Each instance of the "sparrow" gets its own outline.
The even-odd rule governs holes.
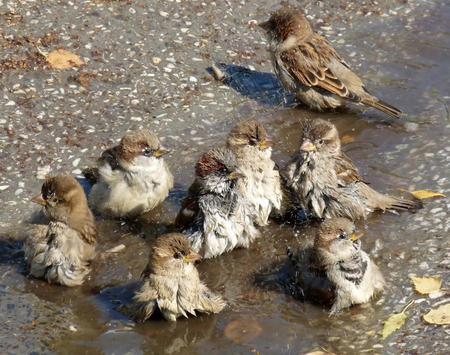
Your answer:
[[[173,177],[163,157],[168,151],[163,148],[157,136],[147,130],[130,131],[121,139],[120,144],[103,152],[98,162],[98,169],[84,169],[84,176],[94,184],[89,195],[89,203],[96,212],[114,217],[134,217],[151,210],[164,201],[173,187]]]
[[[307,249],[305,253],[296,256],[288,255],[296,271],[293,286],[303,297],[319,302],[331,303],[330,316],[352,305],[366,303],[374,296],[382,292],[385,285],[384,279],[378,268],[369,257],[361,248],[360,238],[363,233],[355,233],[355,227],[352,221],[345,218],[332,218],[321,224],[316,235],[312,249]]]
[[[331,123],[322,119],[302,121],[300,148],[298,152],[286,166],[285,174],[290,190],[294,192],[295,197],[302,208],[313,217],[317,218],[346,217],[352,220],[366,217],[375,210],[386,211],[406,210],[419,208],[421,205],[419,200],[409,200],[381,194],[373,189],[363,180],[353,162],[341,150],[341,144],[338,132],[335,126]]]
[[[235,154],[240,171],[246,176],[246,179],[239,179],[240,189],[242,192],[243,198],[249,202],[248,204],[251,209],[250,213],[254,216],[254,222],[260,226],[264,226],[268,224],[268,219],[273,209],[279,210],[281,206],[282,196],[279,171],[271,157],[272,151],[272,142],[269,138],[266,130],[262,124],[255,120],[248,120],[239,123],[232,129],[227,139],[227,147]]]
[[[186,226],[184,230],[192,244],[194,251],[198,252],[205,258],[212,258],[238,247],[248,248],[251,242],[259,236],[259,232],[254,225],[250,207],[239,189],[239,179],[245,179],[245,175],[239,170],[235,155],[228,149],[223,147],[213,149],[201,156],[196,165],[196,178],[189,190],[189,195],[183,202],[182,207],[177,217],[177,224]]]
[[[143,274],[143,283],[134,296],[131,308],[132,317],[138,322],[143,322],[150,318],[157,308],[166,320],[175,321],[181,316],[188,318],[188,314],[196,316],[196,311],[203,313],[219,313],[226,305],[225,301],[219,296],[212,293],[200,279],[194,263],[202,258],[194,252],[185,236],[177,233],[170,233],[158,238],[151,254],[149,262]]]
[[[71,176],[62,175],[53,177],[48,177],[42,185],[41,194],[33,198],[32,201],[44,207],[44,210],[50,221],[48,225],[36,225],[31,227],[27,234],[24,244],[25,257],[29,265],[31,276],[45,279],[49,282],[66,286],[77,286],[82,284],[90,270],[90,264],[96,255],[95,251],[97,236],[97,231],[93,215],[90,211],[84,191],[78,182]]]
[[[273,14],[268,21],[259,24],[266,32],[269,42],[269,50],[275,71],[286,90],[295,93],[299,100],[311,108],[318,111],[331,110],[344,105],[346,101],[350,101],[372,107],[385,113],[395,118],[400,118],[402,114],[400,110],[380,100],[367,91],[363,82],[352,70],[349,66],[324,37],[315,33],[302,11],[289,7],[284,7]]]

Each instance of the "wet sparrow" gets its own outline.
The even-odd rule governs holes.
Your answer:
[[[295,155],[285,169],[287,182],[301,206],[306,212],[317,218],[344,217],[354,220],[361,218],[366,218],[368,214],[376,210],[404,210],[420,207],[420,201],[403,199],[381,194],[370,187],[365,183],[351,160],[341,150],[341,144],[338,132],[335,126],[331,123],[321,119],[303,121],[299,152]]]
[[[184,235],[174,233],[164,235],[158,238],[154,247],[147,267],[143,274],[144,279],[142,287],[135,293],[132,309],[133,318],[139,322],[143,322],[150,318],[154,312],[158,308],[166,320],[174,321],[181,316],[188,318],[188,314],[196,316],[196,311],[203,313],[218,313],[224,308],[226,304],[221,297],[212,293],[201,281],[194,262],[201,258],[191,248],[189,242]]]
[[[270,51],[275,72],[287,90],[296,93],[298,99],[311,108],[319,111],[333,109],[344,105],[347,100],[375,108],[393,117],[398,118],[402,115],[401,111],[371,95],[366,89],[362,81],[350,68],[326,39],[314,31],[303,13],[299,10],[290,7],[286,7],[272,14],[269,20],[259,25],[266,31],[269,41]]]
[[[332,302],[330,314],[334,314],[354,304],[360,304],[368,302],[375,295],[381,292],[385,285],[384,279],[378,268],[361,248],[361,243],[359,239],[362,235],[354,232],[354,224],[349,220],[344,218],[334,218],[326,221],[320,226],[314,242],[314,247],[306,253],[297,257],[290,256],[296,270],[295,287],[300,289],[299,293],[304,293],[307,298],[317,301],[322,301],[320,295],[327,295],[327,292],[331,293],[331,299],[323,299]],[[323,286],[326,289],[320,290]]]
[[[90,168],[84,171],[86,177],[90,180],[97,180],[89,195],[89,203],[95,211],[115,217],[132,217],[150,211],[167,198],[169,191],[173,186],[173,177],[162,156],[168,152],[162,147],[157,136],[146,130],[128,132],[122,139],[120,144],[103,152],[99,160],[98,173]]]
[[[42,187],[41,194],[31,200],[43,206],[51,222],[47,225],[37,225],[30,228],[24,244],[25,257],[30,267],[30,272],[33,276],[46,279],[50,283],[56,283],[67,286],[77,286],[82,284],[90,270],[90,262],[94,258],[97,232],[93,215],[89,209],[83,189],[73,177],[67,176],[57,176],[46,179]]]
[[[248,120],[237,124],[231,131],[227,139],[227,146],[236,156],[239,169],[247,178],[238,180],[243,197],[248,201],[248,204],[251,209],[250,213],[254,216],[254,220],[257,225],[264,226],[268,224],[268,219],[272,209],[280,210],[282,195],[280,184],[280,176],[274,162],[271,158],[272,150],[272,143],[269,138],[266,130],[262,124],[255,120]]]
[[[250,213],[251,210],[239,189],[239,180],[246,177],[239,171],[235,155],[225,147],[211,150],[200,158],[196,165],[196,179],[190,189],[189,195],[184,202],[177,218],[178,222],[188,223],[189,227],[185,230],[194,250],[201,253],[204,258],[211,258],[238,247],[247,247],[259,234],[253,223],[253,217]]]

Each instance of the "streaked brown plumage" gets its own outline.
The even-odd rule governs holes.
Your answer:
[[[300,149],[287,166],[286,173],[287,182],[301,205],[308,213],[317,218],[346,217],[352,220],[366,218],[368,214],[376,210],[403,210],[421,207],[420,201],[412,199],[404,199],[381,194],[373,189],[363,180],[353,162],[341,150],[341,144],[336,127],[330,122],[320,119],[302,121]]]
[[[159,237],[152,251],[148,265],[143,274],[143,284],[134,296],[134,302],[131,308],[132,317],[139,322],[143,322],[150,318],[158,308],[166,320],[176,321],[178,317],[183,316],[187,318],[189,314],[196,316],[196,312],[205,313],[218,313],[227,305],[220,296],[214,294],[200,280],[198,272],[194,265],[195,261],[200,260],[200,256],[193,251],[187,238],[183,234],[172,233]]]
[[[270,50],[275,71],[277,75],[287,90],[294,92],[300,100],[311,108],[319,111],[337,108],[344,105],[347,100],[375,108],[395,118],[400,118],[402,114],[400,110],[380,100],[367,91],[361,79],[352,71],[348,65],[325,38],[314,31],[302,11],[291,7],[284,7],[272,15],[269,20],[260,25],[267,33],[270,43]]]
[[[90,262],[94,258],[97,232],[93,216],[88,207],[87,201],[83,190],[79,183],[71,176],[54,176],[46,179],[41,190],[41,195],[35,197],[32,201],[44,206],[45,211],[50,220],[49,225],[38,225],[31,227],[24,244],[25,255],[30,267],[30,272],[33,276],[46,279],[49,283],[56,283],[68,286],[74,286],[81,285],[90,270]]]

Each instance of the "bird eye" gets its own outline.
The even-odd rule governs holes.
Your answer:
[[[153,156],[155,150],[147,146],[148,147],[145,147],[142,151],[143,155],[146,156]]]
[[[181,252],[177,252],[174,254],[174,258],[179,259],[183,258],[183,254]]]
[[[45,194],[43,195],[45,196],[43,196],[45,200],[51,200],[55,199],[55,192],[53,191],[49,191]]]
[[[321,139],[317,142],[321,145],[325,142],[323,141],[325,140]]]
[[[342,232],[338,237],[338,239],[347,239],[347,234],[344,232]]]

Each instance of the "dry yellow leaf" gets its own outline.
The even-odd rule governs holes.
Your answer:
[[[394,332],[402,327],[406,321],[408,317],[407,313],[406,315],[406,311],[415,301],[413,300],[407,304],[404,308],[401,313],[394,314],[389,317],[384,323],[383,329],[382,332],[382,338],[385,339],[389,336]]]
[[[437,292],[441,289],[442,281],[440,277],[411,277],[413,283],[416,291],[421,294],[423,295],[427,295],[431,293]]]
[[[450,303],[449,303],[442,305],[436,309],[433,309],[428,313],[423,316],[424,319],[427,323],[441,325],[446,325],[450,324]]]
[[[327,352],[319,350],[320,351],[315,351],[309,352],[303,355],[335,355],[335,353],[329,352]]]
[[[405,313],[401,313],[395,314],[389,317],[384,323],[383,329],[382,332],[382,338],[385,339],[394,332],[399,329],[403,326],[408,317]]]
[[[355,137],[347,134],[341,137],[341,144],[343,144],[343,145],[351,143],[355,141]]]
[[[244,344],[249,342],[253,340],[259,336],[262,332],[262,328],[256,320],[252,319],[239,319],[231,322],[225,327],[224,333],[227,338],[238,344]]]
[[[443,198],[447,196],[441,193],[435,192],[428,190],[418,190],[416,191],[412,191],[411,194],[415,197],[420,200],[434,198]]]
[[[66,69],[83,66],[85,64],[83,60],[77,55],[66,50],[62,49],[58,49],[53,51],[48,54],[46,59],[52,69]]]

